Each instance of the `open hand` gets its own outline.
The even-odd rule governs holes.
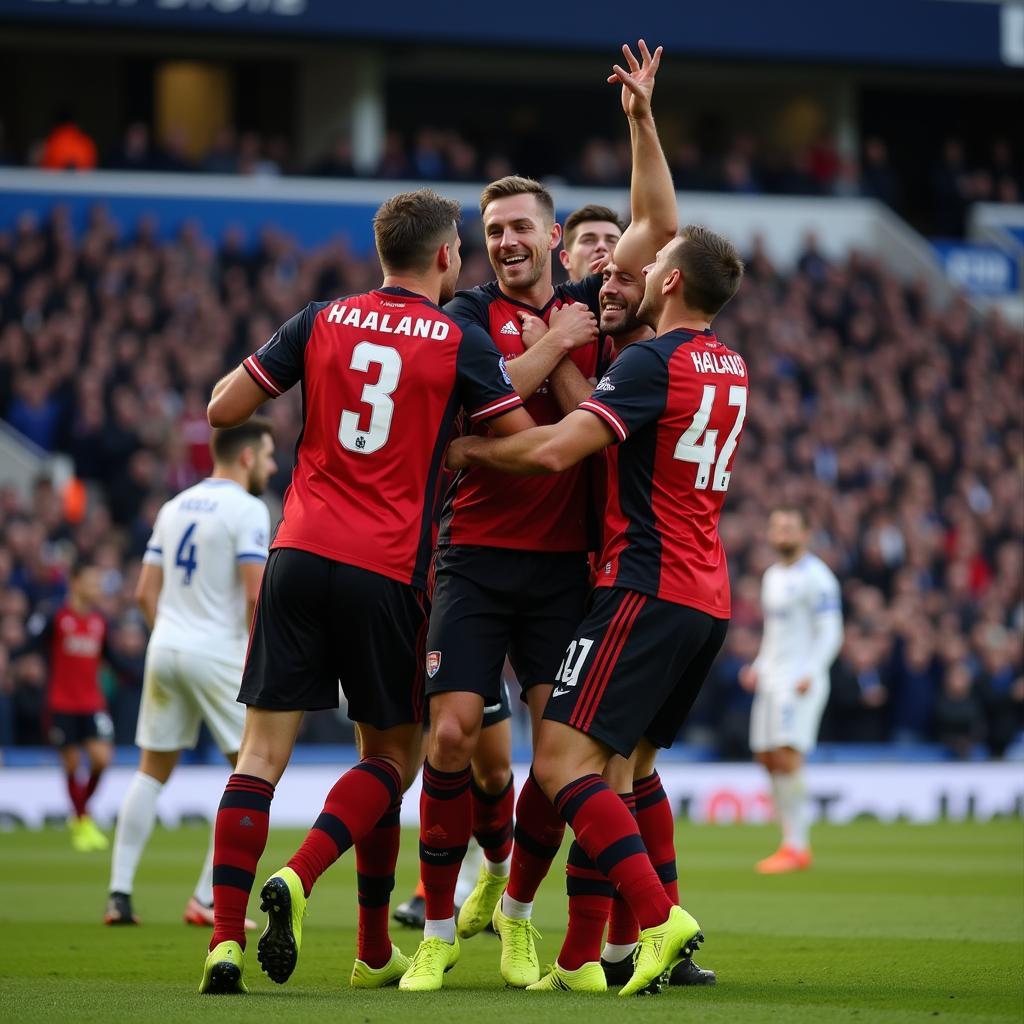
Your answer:
[[[611,84],[622,83],[622,105],[626,116],[638,121],[651,115],[651,102],[656,74],[659,66],[663,48],[659,46],[652,55],[642,38],[637,44],[643,61],[639,63],[627,44],[623,44],[622,51],[628,65],[628,71],[617,65],[613,65],[613,74],[606,80]]]

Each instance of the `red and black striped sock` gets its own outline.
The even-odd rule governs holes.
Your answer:
[[[475,779],[471,777],[470,786],[472,801],[472,834],[483,851],[486,860],[492,863],[504,863],[511,855],[513,834],[513,813],[515,804],[514,781],[511,774],[508,783],[499,793],[489,794],[479,787]]]
[[[366,757],[341,777],[328,794],[323,810],[300,847],[287,863],[299,876],[307,897],[318,879],[333,863],[353,845],[369,834],[391,804],[400,798],[402,790],[400,774],[391,763],[381,758]]]
[[[235,773],[230,776],[219,806],[215,826],[213,869],[214,929],[209,948],[213,949],[220,942],[233,940],[245,947],[244,919],[248,901],[254,882],[255,872],[267,841],[270,806],[275,788],[267,781],[254,776]]]
[[[545,795],[531,772],[520,792],[515,811],[514,842],[507,893],[511,898],[523,903],[532,903],[538,889],[559,850],[565,830],[565,821]]]
[[[555,806],[574,831],[576,840],[596,866],[624,896],[637,919],[641,929],[661,924],[667,919],[672,906],[652,865],[634,819],[619,797],[610,790],[599,775],[591,774],[575,780],[564,787],[555,797]]]
[[[95,792],[98,786],[104,771],[102,768],[96,768],[91,771],[87,781],[84,787],[84,801],[87,802]]]
[[[654,867],[662,882],[668,897],[673,904],[679,904],[678,877],[674,833],[674,819],[670,803],[661,783],[660,777],[656,771],[649,776],[634,783],[638,827]]]
[[[419,851],[427,920],[446,920],[454,916],[454,897],[459,871],[466,852],[472,825],[472,803],[469,789],[471,774],[470,767],[454,772],[437,771],[425,760],[422,776]]]
[[[79,781],[76,774],[69,771],[66,775],[66,784],[69,797],[75,816],[81,818],[86,812],[86,808],[85,785]]]
[[[639,928],[635,917],[628,904],[621,894],[615,891],[609,916],[609,924],[607,940],[609,944],[626,946],[637,942]],[[636,803],[634,793],[618,794],[628,811],[636,818]]]
[[[570,847],[566,868],[566,888],[569,908],[567,932],[557,960],[559,966],[566,970],[576,970],[586,963],[600,961],[604,929],[612,901],[613,885],[595,866],[578,842],[573,842]]]
[[[388,927],[390,897],[395,885],[395,869],[399,853],[401,799],[391,805],[369,834],[355,844],[359,913],[357,957],[373,969],[379,969],[389,961],[391,954],[391,942]]]

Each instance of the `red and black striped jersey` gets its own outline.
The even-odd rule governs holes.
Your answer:
[[[303,429],[297,445],[295,469],[284,500],[283,517],[270,548],[298,548],[424,588],[432,547],[432,529],[445,453],[461,409],[477,424],[522,406],[505,372],[504,362],[484,330],[458,324],[427,298],[400,288],[383,288],[367,293],[311,304],[284,324],[264,346],[242,363],[248,373],[273,398],[301,381],[303,398]]]
[[[717,528],[747,408],[748,378],[744,359],[720,343],[711,331],[677,330],[650,341],[633,343],[622,351],[581,408],[601,417],[613,431],[617,444],[607,451],[607,489],[604,544],[594,585],[622,587],[695,608],[716,617],[728,618],[731,610],[728,566]]]
[[[589,466],[583,464],[553,476],[515,476],[476,466],[460,472],[446,493],[438,541],[442,545],[475,545],[534,551],[586,551],[593,547],[590,510]],[[525,311],[547,320],[552,310],[574,302],[583,302],[598,316],[601,275],[592,275],[580,282],[556,286],[551,299],[543,309],[537,309],[504,295],[496,281],[460,293],[444,308],[459,324],[483,327],[507,361],[525,353],[517,313]],[[526,400],[525,407],[538,425],[553,424],[563,417],[559,406],[546,384]],[[587,379],[599,376],[601,350],[596,342],[574,350],[570,356]]]

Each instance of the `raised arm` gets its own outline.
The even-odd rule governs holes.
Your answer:
[[[652,55],[643,39],[638,44],[641,60],[637,60],[627,44],[622,47],[628,70],[616,64],[607,82],[621,85],[622,105],[629,123],[632,158],[631,192],[631,223],[616,245],[614,259],[616,264],[636,273],[653,260],[658,250],[678,233],[678,215],[675,192],[670,170],[659,140],[651,106],[655,78],[663,51],[659,46]]]

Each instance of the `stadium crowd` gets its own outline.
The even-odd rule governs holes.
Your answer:
[[[675,181],[680,189],[746,194],[865,196],[879,199],[901,213],[911,212],[928,233],[943,237],[962,237],[967,209],[972,202],[1020,203],[1024,194],[1024,156],[1006,139],[995,139],[985,151],[970,151],[961,138],[935,139],[933,159],[927,176],[927,201],[912,202],[914,185],[891,164],[888,142],[876,134],[863,138],[859,160],[842,157],[834,141],[826,135],[802,148],[778,150],[747,132],[700,144],[692,139],[682,139],[668,149]],[[54,170],[103,168],[135,171],[194,172],[272,176],[295,174],[341,178],[356,177],[351,137],[343,133],[313,162],[299,162],[284,135],[266,136],[228,126],[221,129],[201,159],[190,156],[182,133],[172,131],[158,142],[146,122],[130,123],[119,145],[104,154],[69,112],[60,117],[51,134],[28,152],[27,163]],[[455,130],[423,125],[408,137],[394,130],[387,134],[378,165],[360,176],[405,180],[485,182],[513,172],[507,153],[514,155],[515,140],[504,139],[501,155]],[[629,185],[629,140],[596,136],[579,140],[571,160],[550,168],[545,178],[581,185],[617,187]]]
[[[750,255],[744,287],[715,326],[748,361],[753,387],[745,438],[721,524],[734,582],[733,622],[727,645],[688,725],[686,737],[727,757],[745,757],[750,696],[738,685],[738,669],[755,655],[759,636],[758,581],[771,556],[763,538],[767,511],[780,499],[807,507],[815,525],[814,547],[842,580],[847,629],[821,738],[849,742],[935,742],[955,757],[1002,756],[1024,730],[1022,559],[1024,533],[1021,335],[996,315],[982,321],[960,299],[939,310],[921,285],[905,286],[856,252],[842,265],[825,260],[810,237],[795,273],[779,274],[760,243]],[[70,562],[78,551],[104,570],[103,612],[112,623],[117,665],[105,680],[119,743],[132,742],[147,637],[130,597],[156,510],[167,497],[203,477],[210,468],[205,403],[213,383],[310,299],[368,289],[380,281],[377,264],[338,245],[301,253],[286,236],[268,228],[253,252],[231,235],[215,248],[188,228],[173,243],[160,243],[147,220],[125,238],[99,207],[79,238],[61,210],[45,225],[26,215],[13,232],[0,234],[0,416],[45,450],[69,453],[77,478],[67,487],[40,478],[27,499],[10,487],[0,490],[0,745],[40,743],[45,665],[30,643],[33,618],[61,599]],[[291,470],[290,450],[301,423],[296,392],[268,405],[277,433],[280,470],[272,485],[278,502]],[[491,278],[475,224],[466,225],[463,286]],[[304,739],[343,739],[352,735],[340,714],[310,715]]]

